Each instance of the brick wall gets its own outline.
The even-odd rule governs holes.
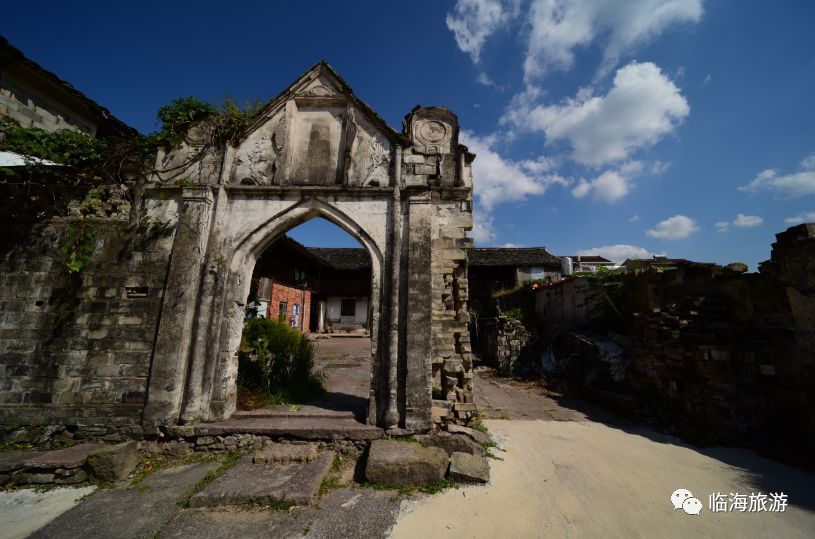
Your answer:
[[[305,294],[302,289],[286,286],[275,282],[272,286],[272,291],[268,309],[267,317],[270,319],[278,319],[280,312],[280,302],[287,302],[285,321],[290,325],[295,322],[298,331],[302,327],[303,333],[308,334],[311,308],[311,292],[305,289]],[[300,305],[300,310],[299,319],[295,319],[294,310],[294,304]]]

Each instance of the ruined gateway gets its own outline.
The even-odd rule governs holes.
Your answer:
[[[6,319],[19,321],[5,335],[4,363],[21,366],[14,374],[9,370],[0,397],[0,420],[5,423],[83,425],[98,434],[152,435],[164,426],[228,418],[236,409],[236,357],[254,262],[264,249],[288,230],[318,215],[340,226],[364,246],[372,261],[372,360],[369,424],[424,432],[432,426],[432,391],[435,386],[455,405],[456,417],[472,415],[472,377],[467,312],[466,232],[472,228],[472,155],[459,142],[457,117],[444,107],[416,108],[405,117],[402,134],[387,126],[326,63],[319,63],[263,108],[238,145],[202,150],[207,133],[192,128],[181,147],[157,154],[155,171],[129,215],[99,220],[94,258],[82,269],[80,283],[66,284],[60,267],[47,256],[70,219],[55,220],[35,230],[36,240],[23,252],[11,253],[0,270],[5,276],[0,293]],[[159,223],[167,233],[151,240],[129,238],[136,223]],[[76,298],[67,314],[61,296]]]

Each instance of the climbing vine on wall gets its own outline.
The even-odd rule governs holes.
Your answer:
[[[25,128],[13,119],[0,118],[0,149],[24,156],[26,166],[0,167],[0,210],[7,218],[7,223],[37,223],[58,215],[75,215],[81,220],[67,230],[61,249],[66,258],[65,267],[70,272],[78,272],[93,255],[94,235],[88,217],[121,217],[134,198],[140,186],[152,173],[158,147],[173,148],[182,145],[192,128],[197,131],[196,146],[200,150],[179,167],[186,167],[212,149],[222,149],[228,144],[236,142],[246,130],[260,107],[259,103],[247,101],[242,105],[227,97],[221,104],[216,105],[191,97],[183,97],[159,108],[156,114],[162,128],[152,134],[98,138],[66,129],[50,132],[37,128]]]

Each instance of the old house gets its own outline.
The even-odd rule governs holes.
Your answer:
[[[610,269],[618,266],[613,262],[601,256],[593,255],[578,255],[576,256],[568,256],[572,263],[572,272],[574,273],[587,272],[592,273],[596,272],[598,268],[604,267]]]
[[[554,279],[561,277],[561,259],[550,253],[543,247],[531,247],[527,248],[467,248],[469,279],[469,296],[471,309],[478,314],[485,314],[495,306],[492,297],[495,292],[512,289],[525,282],[550,277]]]
[[[263,316],[285,320],[288,324],[304,333],[360,330],[369,331],[371,261],[363,248],[322,248],[306,247],[285,235],[272,244],[259,258],[253,277],[256,294],[257,309]]]
[[[25,56],[21,51],[11,45],[4,37],[0,36],[0,116],[10,118],[16,121],[23,127],[39,128],[50,132],[62,129],[77,131],[93,136],[103,137],[135,134],[135,130],[120,121],[107,110],[68,83]]]

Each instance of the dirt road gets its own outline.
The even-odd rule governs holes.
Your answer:
[[[602,537],[695,537],[811,537],[815,526],[815,476],[759,457],[749,450],[726,448],[699,450],[675,438],[644,429],[623,428],[598,421],[596,412],[575,403],[549,398],[532,385],[498,379],[482,372],[478,381],[480,406],[492,419],[485,422],[490,430],[501,442],[506,451],[498,454],[503,460],[492,461],[492,480],[489,486],[456,489],[416,502],[405,502],[391,537],[397,538],[476,537],[572,537],[579,538]],[[789,503],[784,512],[711,512],[708,507],[710,494],[767,494],[785,492]],[[674,489],[688,488],[704,505],[699,515],[690,515],[674,508],[669,499]]]

